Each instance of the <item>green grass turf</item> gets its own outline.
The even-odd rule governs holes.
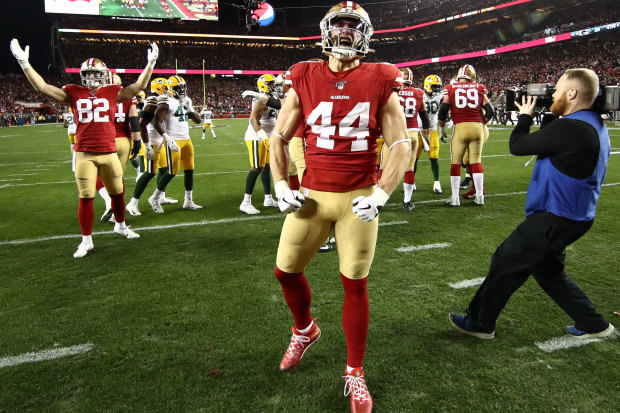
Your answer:
[[[129,241],[111,233],[112,225],[97,221],[104,208],[100,198],[95,199],[95,225],[94,250],[78,261],[71,256],[80,239],[77,212],[78,199],[69,161],[69,144],[62,126],[46,126],[0,129],[0,353],[2,357],[91,342],[95,348],[86,354],[0,369],[0,412],[245,412],[339,412],[348,410],[348,401],[342,394],[346,349],[341,324],[342,291],[335,252],[316,255],[306,272],[313,292],[312,310],[324,333],[320,341],[310,349],[296,371],[284,374],[276,368],[289,341],[292,319],[272,272],[283,215],[262,207],[262,186],[257,182],[254,203],[263,212],[255,218],[239,213],[248,163],[243,136],[248,120],[215,120],[217,139],[200,140],[200,129],[191,129],[196,151],[195,201],[206,208],[201,211],[183,211],[180,204],[163,206],[167,213],[156,216],[145,201],[154,188],[150,185],[139,204],[144,215],[126,219],[142,238]],[[542,352],[534,343],[562,336],[571,321],[530,279],[513,297],[498,321],[496,340],[484,341],[461,335],[451,328],[446,316],[465,307],[476,288],[453,290],[447,283],[485,276],[492,252],[524,217],[523,206],[532,166],[524,167],[527,158],[508,155],[509,128],[493,127],[485,151],[486,205],[481,208],[466,200],[459,209],[443,205],[449,189],[449,146],[441,144],[440,163],[444,196],[433,195],[430,166],[425,154],[419,164],[415,212],[401,212],[402,190],[400,186],[381,215],[381,222],[408,221],[405,225],[381,226],[369,287],[371,318],[365,362],[368,384],[379,412],[617,412],[620,405],[620,340],[614,339],[550,353]],[[608,319],[620,327],[618,291],[618,249],[620,185],[603,187],[596,223],[586,236],[568,248],[567,269]],[[620,184],[619,155],[611,155],[606,184]],[[398,246],[452,243],[449,248],[399,253]],[[173,179],[166,194],[183,200],[183,177]],[[133,191],[135,171],[127,170],[127,198]],[[613,151],[620,149],[620,131],[611,130]]]
[[[110,16],[131,17],[158,18],[168,19],[169,18],[178,18],[183,19],[187,18],[176,6],[171,0],[167,2],[171,12],[170,17],[162,8],[160,0],[148,0],[145,4],[145,8],[143,9],[138,7],[138,0],[135,0],[135,7],[122,7],[123,4],[121,0],[104,0],[100,5],[100,15]]]

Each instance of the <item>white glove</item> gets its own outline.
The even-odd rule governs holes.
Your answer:
[[[389,198],[389,195],[382,189],[377,187],[372,195],[368,196],[362,196],[358,197],[353,200],[353,212],[361,219],[366,222],[370,222],[375,219]]]
[[[259,100],[265,95],[262,93],[249,90],[246,90],[241,93],[242,98],[252,97],[254,99]]]
[[[179,149],[178,145],[174,139],[170,138],[168,134],[166,133],[165,133],[161,136],[164,138],[169,149],[174,152],[179,152],[180,148]]]
[[[145,145],[145,149],[147,160],[151,161],[154,160],[154,155],[155,153],[151,143],[150,142],[146,142]]]
[[[186,96],[181,100],[181,106],[188,112],[194,112],[194,109],[192,105],[192,101],[190,97]]]
[[[278,206],[281,212],[288,213],[295,212],[300,209],[303,204],[305,204],[305,198],[299,191],[295,190],[291,190],[288,184],[285,180],[281,180],[275,183],[275,188],[276,196],[278,200]]]
[[[152,68],[154,67],[159,54],[159,52],[157,44],[153,42],[152,44],[151,42],[151,47],[152,48],[147,51],[147,67]]]
[[[17,39],[12,39],[10,43],[10,49],[15,58],[16,58],[22,69],[26,69],[31,67],[31,66],[28,60],[29,58],[29,46],[26,46],[24,50],[22,50]]]
[[[425,152],[429,152],[430,151],[430,147],[427,139],[428,135],[424,136],[425,135],[422,135],[422,139],[423,147]]]

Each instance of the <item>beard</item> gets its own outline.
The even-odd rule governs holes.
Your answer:
[[[565,95],[561,95],[563,96],[559,99],[554,101],[550,108],[551,113],[555,116],[562,116],[565,112],[568,106],[568,101]]]

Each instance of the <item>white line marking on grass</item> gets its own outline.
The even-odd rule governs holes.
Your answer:
[[[181,223],[177,224],[161,225],[146,227],[133,227],[132,229],[136,231],[144,231],[175,228],[183,227],[200,226],[236,222],[250,221],[266,219],[284,218],[284,215],[273,215],[269,216],[256,216],[248,217],[228,218],[210,221],[204,221]],[[53,236],[14,240],[0,241],[0,245],[18,245],[36,242],[63,239],[81,238],[81,234],[66,234]],[[114,231],[102,231],[100,232],[93,232],[92,235],[115,235]]]
[[[0,358],[0,368],[8,367],[28,363],[51,360],[74,355],[86,353],[92,350],[95,346],[91,343],[84,344],[68,347],[43,350],[38,352],[28,353],[16,356],[12,356]]]
[[[602,341],[606,339],[614,339],[619,337],[620,335],[616,330],[611,336],[604,338],[589,338],[581,339],[568,335],[561,337],[557,337],[547,341],[543,342],[536,342],[535,345],[542,350],[549,353],[554,351],[578,347],[588,344]]]
[[[20,178],[16,178],[14,179],[10,179],[0,180],[0,182],[9,182],[20,181],[24,180]]]
[[[409,222],[407,221],[394,221],[390,222],[386,222],[377,224],[380,226],[387,226],[398,225],[402,225],[409,224]]]
[[[451,288],[456,289],[461,289],[479,285],[484,281],[485,277],[480,277],[482,278],[478,278],[467,280],[462,281],[454,283],[448,283]]]
[[[5,185],[0,185],[0,189],[8,187],[13,186],[12,184],[3,184]]]
[[[404,253],[416,251],[433,249],[444,248],[450,247],[453,244],[449,243],[437,243],[433,244],[430,244],[414,246],[405,246],[398,248],[396,248],[396,251]]]
[[[10,174],[6,176],[26,176],[39,175],[36,173],[23,173],[21,174]]]

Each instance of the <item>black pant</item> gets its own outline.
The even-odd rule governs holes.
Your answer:
[[[468,307],[468,316],[474,327],[484,332],[494,331],[497,318],[511,296],[527,279],[531,274],[540,286],[575,322],[576,328],[589,333],[598,332],[607,328],[608,323],[596,310],[595,306],[585,294],[564,271],[565,248],[585,234],[592,225],[593,221],[580,222],[563,218],[547,212],[538,212],[531,215],[515,229],[512,233],[498,248],[492,258],[488,275],[478,290]]]

